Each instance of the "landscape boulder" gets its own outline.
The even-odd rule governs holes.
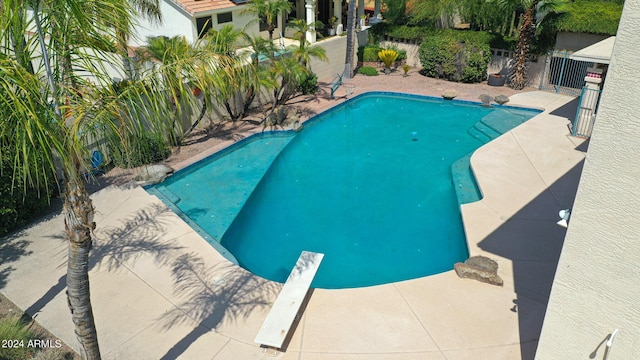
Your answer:
[[[442,93],[442,97],[445,99],[450,100],[454,99],[457,95],[457,93],[455,90],[449,89],[447,90],[446,90]]]
[[[157,165],[148,165],[140,167],[135,178],[136,181],[142,182],[150,185],[158,183],[164,181],[165,178],[174,172],[174,169],[168,166],[159,164]]]
[[[505,95],[501,95],[503,94],[496,96],[494,99],[495,102],[501,105],[506,103],[509,102],[509,98]]]
[[[461,278],[473,279],[482,282],[503,287],[503,281],[497,274],[498,266],[497,262],[484,256],[475,256],[468,259],[463,263],[459,262],[453,265],[457,275]]]

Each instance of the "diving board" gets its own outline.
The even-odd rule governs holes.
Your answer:
[[[257,335],[254,341],[259,344],[280,349],[282,346],[308,291],[323,258],[325,254],[303,251],[302,252],[273,305]]]

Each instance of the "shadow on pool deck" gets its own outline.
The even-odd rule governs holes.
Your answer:
[[[517,298],[511,311],[518,313],[520,336],[521,358],[525,360],[535,359],[535,354],[554,277],[564,240],[566,229],[556,224],[552,214],[560,209],[572,208],[584,162],[581,161],[492,233],[478,244],[480,248],[488,252],[511,260],[513,265],[513,280]]]
[[[177,358],[202,336],[220,326],[223,322],[236,321],[241,318],[245,320],[257,309],[268,308],[281,287],[277,284],[255,276],[229,263],[220,263],[211,267],[206,264],[203,258],[194,253],[187,253],[179,256],[171,265],[172,269],[174,293],[181,295],[185,299],[177,307],[166,313],[161,318],[162,328],[166,331],[176,326],[194,321],[198,322],[198,326],[194,328],[168,350],[161,358],[167,360]]]

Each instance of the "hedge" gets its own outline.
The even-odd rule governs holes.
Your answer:
[[[606,2],[578,0],[567,5],[567,11],[559,16],[557,23],[557,30],[570,32],[599,34],[608,35],[616,35],[622,11],[623,5],[612,2]]]
[[[487,67],[491,60],[489,43],[492,37],[488,33],[482,32],[447,30],[441,30],[424,39],[419,49],[419,56],[425,75],[436,78],[442,78],[450,81],[470,83],[477,83],[486,79]]]

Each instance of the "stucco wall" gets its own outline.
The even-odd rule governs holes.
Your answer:
[[[180,35],[185,36],[190,43],[194,41],[195,26],[193,22],[188,16],[186,12],[177,6],[166,1],[160,1],[160,5],[163,18],[161,25],[151,23],[145,19],[138,19],[138,25],[135,29],[134,34],[137,34],[129,40],[129,45],[136,47],[145,45],[148,37],[161,36],[173,37]]]
[[[337,76],[338,73],[342,74],[345,66],[346,48],[346,36],[335,36],[318,42],[313,45],[324,47],[328,58],[328,62],[321,61],[314,58],[311,61],[311,69],[318,76],[318,80],[328,82]]]
[[[640,119],[640,94],[638,82],[640,67],[637,57],[640,41],[640,0],[626,0],[610,66],[573,211],[553,286],[537,352],[536,359],[604,359],[605,341],[614,328],[619,330],[608,356],[608,360],[625,359],[637,359],[640,355],[640,220],[640,162],[638,156],[640,152]]]
[[[191,44],[197,39],[197,31],[194,18],[184,10],[170,1],[160,1],[163,18],[162,24],[154,24],[145,19],[138,19],[138,25],[135,31],[136,36],[130,40],[129,44],[135,47],[145,45],[148,37],[157,36],[165,36],[169,37],[178,36],[185,36]],[[259,34],[265,38],[269,37],[267,31],[259,32],[259,23],[256,21],[251,21],[256,17],[248,13],[242,13],[246,6],[239,6],[233,8],[218,10],[209,14],[198,14],[197,17],[212,16],[212,28],[218,29],[227,24],[217,24],[217,13],[223,13],[232,12],[233,22],[228,24],[233,24],[236,28],[244,30],[251,34],[261,33]],[[279,27],[275,29],[274,37],[277,38],[282,28],[282,20],[280,16],[279,21]]]

